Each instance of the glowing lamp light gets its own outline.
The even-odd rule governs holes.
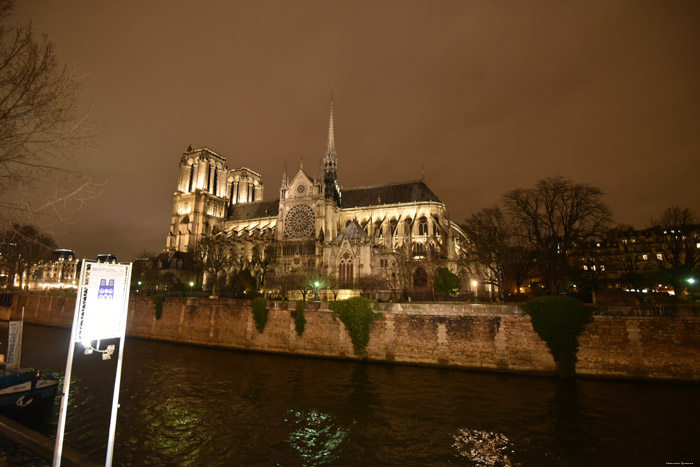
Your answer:
[[[190,287],[194,287],[194,282],[190,281],[189,284]]]
[[[695,284],[695,279],[691,277],[687,279],[687,282],[692,285],[693,284]]]

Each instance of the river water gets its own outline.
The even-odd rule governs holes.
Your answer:
[[[341,466],[422,465],[502,465],[547,466],[668,465],[682,462],[700,464],[699,434],[700,386],[692,385],[581,380],[566,383],[554,378],[511,375],[261,354],[172,344],[128,338],[125,345],[122,386],[114,458],[115,465],[185,465],[268,466],[337,465]],[[65,444],[103,464],[106,450],[116,358],[103,362],[98,355],[75,354]],[[69,330],[25,325],[22,365],[64,372]],[[35,428],[55,438],[59,399],[49,420],[34,423]],[[0,335],[6,335],[6,325],[0,327]]]

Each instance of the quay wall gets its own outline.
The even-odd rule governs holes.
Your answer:
[[[378,310],[384,317],[372,323],[366,359],[370,361],[452,367],[468,369],[555,375],[555,364],[547,347],[534,330],[529,319],[517,306],[480,304],[409,304],[381,304]],[[302,336],[297,335],[292,314],[294,303],[269,302],[269,318],[263,333],[257,332],[248,300],[167,297],[161,318],[156,320],[153,302],[147,296],[131,296],[126,335],[143,338],[216,347],[323,357],[355,359],[350,338],[343,325],[324,304],[310,303],[305,311],[306,325]],[[694,382],[700,381],[700,315],[697,308],[669,308],[609,307],[596,316],[579,338],[577,376]],[[71,328],[75,304],[75,295],[18,294],[9,306],[0,306],[0,320],[18,319],[23,306],[27,323]]]

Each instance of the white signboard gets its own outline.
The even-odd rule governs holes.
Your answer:
[[[78,316],[77,331],[75,335],[75,342],[87,342],[100,339],[119,338],[124,336],[129,294],[131,264],[96,263],[84,261],[84,268],[78,290]]]
[[[7,355],[6,368],[19,368],[22,336],[22,321],[10,321],[8,328],[8,340]]]

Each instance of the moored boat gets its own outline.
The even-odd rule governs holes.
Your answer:
[[[25,368],[20,368],[24,309],[23,307],[21,320],[8,322],[8,344],[7,349],[8,357],[5,363],[4,355],[0,355],[0,362],[4,362],[4,369],[0,371],[0,414],[15,417],[29,415],[34,416],[50,412],[58,389],[58,378],[33,369]]]
[[[0,370],[0,413],[11,417],[40,415],[49,412],[53,406],[58,387],[58,379],[51,375],[46,375],[41,372],[30,369],[8,370]]]

